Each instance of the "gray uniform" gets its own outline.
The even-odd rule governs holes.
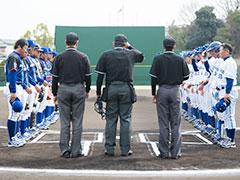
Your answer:
[[[61,127],[60,140],[59,147],[60,145],[61,154],[63,155],[67,152],[72,153],[72,157],[78,157],[81,153],[81,143],[82,123],[85,105],[85,100],[86,92],[88,93],[90,91],[91,79],[91,68],[90,63],[88,58],[85,54],[78,51],[74,48],[68,48],[63,52],[56,56],[53,67],[52,71],[53,79],[52,87],[53,91],[53,95],[58,97],[58,101],[60,118]],[[72,121],[72,138],[71,147],[69,146],[70,134],[70,124]],[[85,90],[84,83],[86,81],[86,88]],[[60,85],[58,89],[58,81]]]
[[[158,83],[159,87],[156,98],[156,104],[158,117],[159,129],[159,145],[160,157],[165,158],[169,158],[169,151],[170,151],[172,158],[176,158],[180,156],[181,150],[181,127],[180,104],[180,89],[179,85],[183,82],[183,80],[188,78],[189,72],[186,62],[180,56],[176,55],[172,52],[166,52],[162,54],[155,57],[150,71],[150,74],[152,78],[152,95],[155,96],[155,88]],[[169,149],[169,138],[171,132],[171,144]]]
[[[133,73],[134,63],[143,61],[144,57],[142,53],[135,49],[130,46],[129,49],[127,49],[120,47],[116,47],[115,49],[104,52],[100,58],[98,62],[95,70],[98,74],[97,85],[97,95],[101,95],[101,87],[104,75],[106,74],[107,95],[106,116],[105,139],[105,144],[106,152],[110,154],[114,153],[115,140],[117,127],[118,115],[120,118],[120,146],[122,155],[127,155],[130,149],[131,133],[131,120],[132,106],[130,86],[129,84],[133,82]]]

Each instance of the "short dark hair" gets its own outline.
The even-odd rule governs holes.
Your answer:
[[[28,43],[27,40],[23,39],[18,39],[20,40],[17,40],[14,46],[14,49],[17,49],[19,45],[22,49],[26,44],[28,47]]]
[[[78,39],[78,35],[77,34],[73,32],[69,32],[66,37],[66,41],[67,45],[72,46],[70,45],[75,45],[77,43]]]
[[[168,37],[165,37],[163,41],[163,45],[167,52],[168,51],[172,51],[174,47],[174,46],[176,43],[174,39],[170,36],[166,36]]]
[[[233,49],[231,45],[227,43],[223,43],[222,46],[224,51],[229,50],[229,53],[232,54],[232,51]]]

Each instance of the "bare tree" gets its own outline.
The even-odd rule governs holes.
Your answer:
[[[190,3],[186,4],[185,4],[180,8],[179,13],[179,20],[184,23],[181,24],[191,24],[191,22],[193,22],[196,17],[195,12],[201,8],[201,7],[198,1],[191,1]]]
[[[212,0],[211,4],[214,6],[217,14],[220,15],[220,18],[225,19],[227,16],[229,11],[231,11],[240,10],[240,0]]]

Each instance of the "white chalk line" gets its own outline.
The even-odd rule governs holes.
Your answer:
[[[40,133],[37,137],[32,140],[33,141],[28,142],[28,144],[32,144],[37,143],[40,139],[46,135],[46,133]]]
[[[80,176],[101,177],[180,177],[178,178],[185,177],[227,177],[236,177],[240,176],[240,169],[232,169],[210,170],[168,170],[160,171],[134,171],[120,170],[122,171],[114,170],[82,170],[50,169],[32,169],[22,168],[4,167],[0,167],[0,171],[1,173],[6,172],[18,173],[41,174],[56,175],[61,176]]]
[[[159,156],[160,154],[160,152],[158,148],[158,142],[154,141],[150,141],[148,137],[148,135],[157,135],[160,133],[139,133],[138,135],[141,143],[143,143],[147,144],[148,151],[150,152],[153,157],[153,153],[151,152],[153,151],[156,156]],[[188,131],[182,132],[182,135],[190,135],[198,137],[202,142],[182,142],[182,144],[189,145],[210,145],[214,144],[207,139],[205,138],[200,134],[196,132],[201,132],[197,130],[198,131]],[[151,146],[151,148],[149,147]],[[150,150],[152,149],[152,151]],[[150,146],[149,145],[150,143]]]

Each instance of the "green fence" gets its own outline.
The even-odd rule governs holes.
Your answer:
[[[78,49],[83,52],[87,54],[90,60],[92,67],[92,71],[94,72],[97,62],[102,53],[105,51],[113,48],[113,45],[112,45],[115,35],[121,33],[126,35],[128,39],[129,43],[144,53],[145,57],[144,63],[136,64],[134,70],[134,85],[150,85],[149,71],[154,57],[158,52],[162,52],[162,43],[165,33],[165,28],[160,26],[152,27],[86,27],[60,26],[56,26],[55,33],[55,44],[57,52],[61,52],[65,50],[65,37],[68,32],[74,32],[78,34],[79,38],[79,44]],[[95,72],[92,77],[92,84],[95,84],[97,76]]]
[[[0,66],[0,86],[4,86],[5,84],[5,79],[4,66]]]

